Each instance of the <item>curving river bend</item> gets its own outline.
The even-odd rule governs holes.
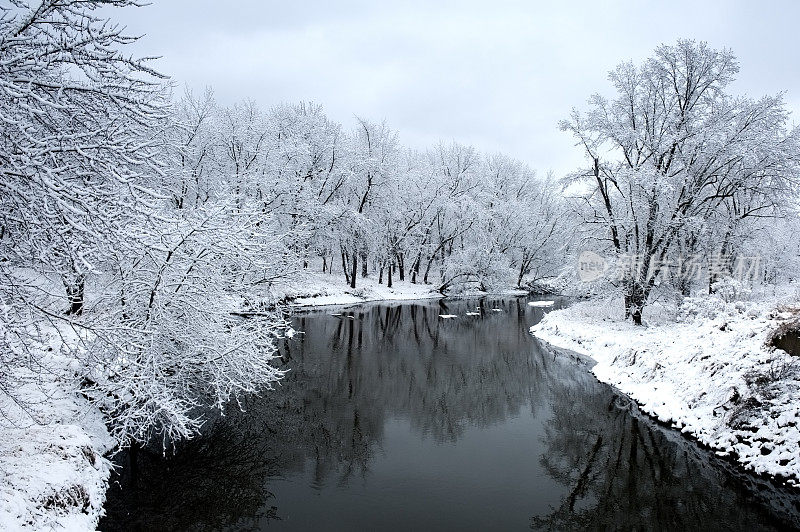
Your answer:
[[[800,527],[800,494],[743,474],[675,432],[649,421],[621,394],[594,379],[587,363],[563,352],[552,352],[527,332],[549,310],[527,306],[528,298],[488,298],[363,305],[345,310],[326,309],[296,315],[293,327],[304,332],[281,345],[282,364],[291,370],[277,389],[245,400],[243,412],[234,407],[208,423],[203,437],[184,444],[174,455],[143,451],[134,472],[124,455],[118,459],[124,466],[113,480],[100,530],[407,530],[636,529],[775,530]],[[440,319],[438,314],[456,314],[456,319]]]

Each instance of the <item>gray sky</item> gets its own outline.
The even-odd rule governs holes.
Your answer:
[[[486,152],[501,151],[525,161],[542,173],[551,168],[561,175],[582,162],[568,135],[557,130],[558,119],[565,118],[572,107],[583,107],[591,92],[608,92],[607,72],[622,60],[647,58],[658,44],[684,37],[708,41],[712,46],[733,48],[742,68],[732,92],[756,97],[784,91],[795,122],[800,121],[800,2],[773,2],[687,1],[481,2],[301,2],[181,0],[153,0],[149,7],[118,11],[114,17],[133,33],[146,35],[136,46],[137,52],[162,56],[156,66],[176,81],[198,91],[210,85],[222,104],[250,97],[266,108],[280,102],[314,101],[322,104],[330,117],[351,128],[356,114],[372,120],[386,119],[406,146],[423,147],[440,139],[469,143]]]

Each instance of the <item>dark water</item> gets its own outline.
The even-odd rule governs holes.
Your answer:
[[[297,316],[294,327],[304,331],[282,347],[283,362],[290,371],[279,389],[245,401],[245,413],[234,409],[209,423],[204,436],[182,446],[175,455],[141,452],[135,480],[128,465],[109,490],[103,530],[378,530],[675,529],[730,530],[788,529],[800,525],[800,496],[744,475],[672,431],[653,424],[622,396],[593,379],[586,364],[568,354],[549,351],[528,334],[528,327],[540,320],[544,310],[528,306],[525,298],[454,301],[362,306],[332,317],[331,310]],[[466,317],[478,304],[482,316]],[[457,319],[443,320],[438,314],[458,314]]]
[[[784,332],[784,334],[773,339],[772,345],[787,352],[788,353],[795,356],[800,356],[800,331],[795,329]]]

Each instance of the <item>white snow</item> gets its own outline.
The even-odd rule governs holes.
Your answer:
[[[534,307],[548,307],[553,305],[555,301],[530,301],[527,305]]]
[[[525,296],[530,294],[529,290],[523,289],[512,288],[510,289],[501,290],[499,293],[503,295],[514,296]]]
[[[0,530],[94,530],[101,515],[110,470],[109,463],[102,455],[114,446],[99,412],[82,398],[65,391],[69,375],[63,360],[53,357],[48,360],[52,371],[37,375],[37,383],[29,382],[17,389],[17,396],[25,402],[25,408],[3,396],[2,410],[8,417],[2,420],[0,431]]]
[[[280,289],[280,293],[271,293],[273,297],[290,299],[292,306],[310,306],[351,305],[371,301],[396,300],[409,300],[441,298],[442,294],[436,291],[434,285],[426,284],[414,284],[407,281],[393,281],[393,288],[387,288],[385,279],[383,284],[378,283],[373,277],[357,277],[357,289],[351,289],[344,281],[342,275],[338,275],[304,272],[296,281],[289,281]]]
[[[445,319],[452,319],[457,317],[457,315],[447,314],[439,314],[439,317]]]
[[[685,299],[680,306],[652,305],[645,313],[646,327],[638,327],[622,319],[622,302],[615,300],[591,300],[549,313],[530,331],[537,337],[555,346],[579,352],[597,360],[593,371],[599,380],[615,386],[638,402],[643,410],[713,448],[720,454],[734,456],[747,470],[787,478],[789,483],[800,486],[800,379],[800,361],[785,352],[765,346],[769,334],[782,323],[797,318],[799,312],[779,305],[798,303],[797,293],[786,291],[783,296],[762,297],[760,301],[726,303],[714,297]]]
[[[479,312],[466,312],[466,315],[469,316],[479,316],[482,314]]]

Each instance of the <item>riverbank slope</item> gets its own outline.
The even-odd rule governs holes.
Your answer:
[[[350,288],[341,275],[326,274],[306,271],[293,280],[288,280],[270,294],[273,300],[282,300],[293,306],[308,306],[349,305],[372,301],[397,300],[409,300],[435,298],[443,297],[434,285],[395,280],[391,288],[371,277],[358,277],[356,289]]]
[[[595,298],[549,314],[530,330],[536,337],[553,345],[587,355],[597,362],[592,371],[600,381],[613,385],[639,403],[645,412],[695,438],[721,455],[732,457],[748,470],[780,479],[798,488],[800,483],[800,360],[784,351],[768,346],[770,337],[777,328],[798,319],[798,286],[791,286],[755,297],[750,301],[726,302],[716,297],[686,298],[680,305],[654,304],[645,312],[645,327],[638,327],[622,318],[622,301]]]
[[[347,285],[341,275],[305,271],[292,280],[288,280],[270,291],[268,298],[285,302],[291,307],[309,307],[335,305],[353,305],[367,302],[382,301],[405,301],[447,297],[437,290],[437,285],[394,280],[392,288],[386,287],[386,281],[380,283],[372,276],[357,278],[357,287],[354,289]],[[475,290],[456,294],[448,294],[448,297],[478,297],[489,293]],[[495,294],[513,296],[529,294],[527,290],[518,290],[510,287]]]
[[[46,355],[41,358],[42,370],[34,374],[21,369],[18,381],[24,383],[10,396],[2,393],[2,411],[6,414],[0,425],[0,530],[94,530],[102,513],[110,471],[110,462],[103,456],[115,445],[104,425],[100,411],[74,392],[74,375],[67,360],[57,355]],[[56,346],[61,340],[54,333],[49,340]]]

